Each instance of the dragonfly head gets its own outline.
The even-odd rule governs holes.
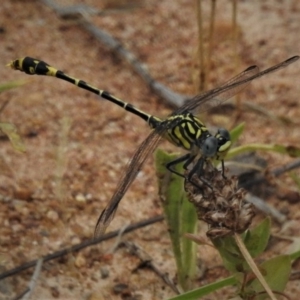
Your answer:
[[[207,157],[208,158],[214,158],[220,160],[224,158],[231,146],[231,143],[230,134],[227,129],[221,128],[220,127],[214,137],[210,135],[205,138],[205,139],[201,141],[200,148],[203,156]]]
[[[231,140],[229,131],[223,128],[219,128],[215,136],[218,142],[217,157],[217,159],[223,159],[224,157],[227,153],[231,146]]]

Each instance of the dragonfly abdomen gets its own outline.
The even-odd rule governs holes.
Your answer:
[[[155,128],[161,123],[160,119],[144,112],[131,104],[124,101],[112,95],[108,92],[104,90],[99,89],[93,86],[82,80],[68,75],[62,71],[55,68],[43,61],[29,57],[23,57],[25,58],[18,59],[11,62],[8,66],[14,69],[19,70],[26,73],[30,75],[42,75],[55,77],[61,79],[77,86],[83,89],[93,93],[111,102],[136,115],[148,123],[151,128]]]

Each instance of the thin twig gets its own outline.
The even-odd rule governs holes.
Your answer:
[[[155,265],[152,261],[152,260],[151,256],[147,253],[139,246],[131,242],[125,241],[124,241],[120,244],[123,245],[130,250],[131,253],[136,256],[141,260],[143,268],[145,265],[148,269],[149,268],[155,272],[175,293],[180,294],[180,293],[176,286],[166,273],[161,272]]]
[[[15,297],[11,299],[14,300],[18,300],[22,299],[23,296],[28,293],[29,289],[28,287],[18,295]]]
[[[271,171],[271,174],[276,177],[278,177],[284,173],[300,167],[300,159],[297,159],[292,162],[275,169]],[[248,182],[243,183],[242,187],[246,189],[252,186],[260,183],[265,180],[265,176],[261,175],[256,178],[252,180],[246,181]]]
[[[43,3],[51,8],[55,10],[59,10],[60,12],[60,16],[65,19],[74,19],[76,20],[82,16],[82,13],[85,13],[89,15],[105,15],[127,11],[140,7],[142,5],[139,3],[130,3],[113,8],[97,9],[85,4],[77,4],[66,6],[61,6],[56,4],[55,1],[49,0],[42,0]]]
[[[163,99],[170,105],[177,107],[181,106],[188,97],[180,94],[176,93],[164,85],[153,79],[143,63],[142,63],[116,39],[107,32],[99,28],[92,23],[88,17],[90,13],[91,7],[89,7],[85,10],[86,6],[82,6],[78,9],[68,9],[68,7],[62,7],[58,5],[52,0],[41,0],[44,4],[50,7],[61,17],[65,16],[66,9],[68,10],[68,14],[81,14],[81,18],[78,18],[78,24],[80,25],[93,36],[102,44],[110,50],[121,58],[126,60],[132,67],[137,73],[157,95]]]
[[[238,58],[237,54],[237,50],[238,34],[237,17],[238,13],[237,12],[237,0],[234,0],[232,3],[232,28],[233,26],[232,35],[233,47],[234,57]]]
[[[77,16],[81,15],[83,11],[90,15],[97,15],[102,12],[103,11],[101,11],[90,6],[84,4],[80,4],[67,6],[63,6],[56,4],[56,1],[50,0],[41,0],[44,4],[56,11],[59,11],[59,14],[64,18],[70,18],[77,15]]]
[[[34,271],[33,275],[28,287],[29,290],[28,291],[22,298],[22,300],[28,300],[30,297],[36,285],[37,280],[39,276],[43,262],[43,258],[40,258],[37,262],[36,267]]]
[[[247,201],[255,205],[256,209],[257,208],[264,213],[264,214],[269,215],[276,221],[281,224],[283,224],[286,220],[287,218],[284,214],[280,213],[277,209],[270,205],[260,198],[249,193],[247,193],[246,197],[245,197]]]
[[[197,19],[198,31],[198,52],[199,66],[199,81],[196,83],[200,84],[196,87],[196,92],[198,92],[203,91],[205,87],[206,77],[204,61],[204,46],[203,29],[202,8],[202,0],[196,0]]]
[[[238,27],[237,22],[238,12],[237,8],[238,2],[237,0],[233,0],[232,3],[232,45],[235,68],[237,69],[240,65],[239,61],[240,63],[239,57],[237,52],[238,38]],[[235,98],[235,104],[237,108],[236,112],[235,113],[235,117],[232,119],[234,122],[240,119],[241,111],[241,96],[239,93]]]
[[[285,215],[281,213],[274,207],[268,204],[264,201],[258,197],[255,196],[251,194],[247,194],[246,199],[250,202],[254,204],[257,208],[265,213],[265,214],[269,215],[280,224],[284,223],[287,219]],[[271,173],[273,176],[278,177],[285,172],[287,172],[300,167],[300,159],[298,159],[293,162],[276,169],[272,170]],[[261,183],[266,178],[262,175],[258,176],[260,177],[250,180],[242,184],[242,187],[246,189],[253,185]]]
[[[212,56],[214,40],[215,29],[215,25],[216,7],[216,0],[212,0],[211,3],[211,9],[210,18],[209,31],[208,46],[206,63],[205,72],[205,80],[204,89],[207,89],[207,84],[209,77],[209,76],[211,69]]]
[[[300,167],[300,159],[297,159],[292,162],[278,168],[273,170],[272,173],[276,178],[284,173]]]
[[[95,239],[90,239],[78,244],[71,247],[66,248],[47,255],[43,257],[43,261],[46,262],[57,258],[65,255],[69,253],[78,251],[84,248],[97,244],[115,237],[119,234],[120,230],[117,230],[106,234]],[[133,224],[127,227],[124,231],[124,233],[128,233],[137,229],[154,224],[161,221],[165,218],[162,215],[154,217]],[[18,273],[32,267],[36,265],[37,260],[33,260],[23,264],[17,267],[7,271],[3,272],[0,276],[0,280]]]

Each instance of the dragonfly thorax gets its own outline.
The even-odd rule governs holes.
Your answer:
[[[211,135],[205,125],[196,117],[190,113],[183,113],[185,114],[176,115],[172,116],[165,120],[167,129],[165,137],[172,143],[177,146],[185,149],[189,151],[197,144],[197,141],[203,141],[207,138],[211,136]]]
[[[185,114],[175,115],[170,117],[164,121],[167,129],[165,136],[170,142],[177,146],[185,149],[191,152],[195,155],[200,151],[200,154],[208,158],[222,158],[227,152],[231,146],[230,135],[226,129],[220,128],[214,136],[211,134],[207,128],[197,117],[190,113],[183,113]]]

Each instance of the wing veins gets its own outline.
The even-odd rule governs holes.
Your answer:
[[[121,200],[131,184],[134,180],[139,172],[142,166],[150,154],[154,151],[161,139],[165,128],[164,126],[160,126],[151,132],[138,148],[132,157],[129,161],[125,169],[122,174],[116,189],[112,197],[100,216],[97,222],[94,235],[96,238],[103,234],[111,222],[118,207],[118,205]]]
[[[286,67],[290,64],[294,62],[299,59],[299,56],[294,56],[282,62],[264,70],[260,72],[258,67],[254,65],[248,68],[222,85],[196,96],[188,101],[181,107],[172,114],[178,114],[182,113],[186,111],[192,111],[196,110],[195,113],[200,112],[197,109],[200,105],[202,109],[204,104],[213,98],[214,98],[220,95],[222,96],[215,100],[215,102],[213,106],[218,105],[228,99],[247,86],[250,82],[267,74],[277,71]]]

